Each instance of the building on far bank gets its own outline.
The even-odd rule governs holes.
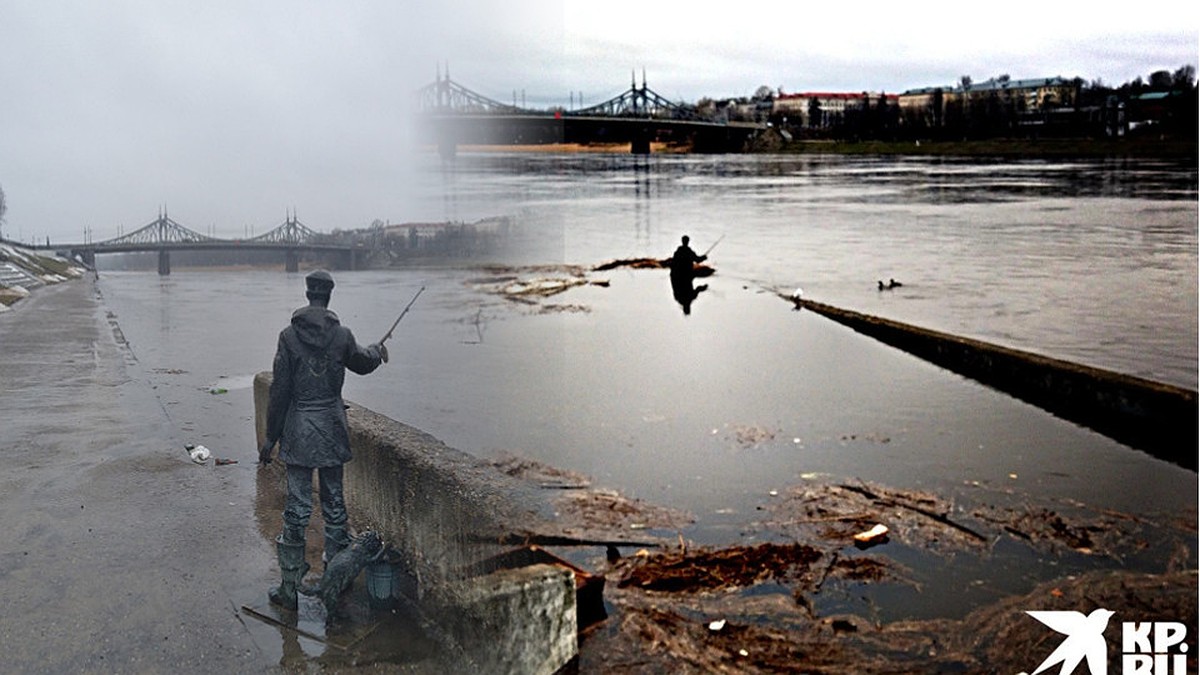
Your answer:
[[[899,95],[898,102],[903,122],[906,126],[919,128],[970,127],[990,126],[992,132],[1005,127],[1012,131],[1023,125],[1028,126],[1053,114],[1074,110],[1078,103],[1082,80],[1053,77],[1016,80],[1003,76],[976,83],[966,78],[956,85],[910,89]]]
[[[897,105],[899,99],[897,95],[881,94],[872,94],[868,92],[845,93],[837,92],[806,92],[791,94],[780,94],[774,98],[772,116],[787,125],[810,128],[827,128],[836,126],[844,120],[848,112],[878,105],[881,99],[891,106]]]

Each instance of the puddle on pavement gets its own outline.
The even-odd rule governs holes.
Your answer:
[[[385,664],[400,665],[418,672],[436,672],[436,663],[442,651],[436,641],[428,635],[419,616],[401,603],[395,608],[372,607],[363,580],[359,579],[341,598],[335,619],[327,624],[325,608],[318,598],[301,595],[299,609],[294,612],[280,609],[266,600],[265,594],[255,603],[241,608],[245,623],[261,647],[282,666],[306,667],[307,663],[318,663],[324,668],[350,667],[365,664]]]

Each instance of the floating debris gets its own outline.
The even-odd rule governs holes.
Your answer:
[[[731,426],[733,434],[733,439],[737,445],[744,449],[753,449],[775,439],[777,432],[761,426],[753,425],[744,425],[736,424]]]
[[[574,287],[584,285],[588,283],[586,279],[579,277],[572,277],[568,278],[537,278],[523,281],[519,280],[511,282],[501,287],[500,294],[509,297],[533,296],[546,297],[556,295]]]
[[[853,538],[858,546],[869,546],[885,542],[889,529],[885,525],[877,524],[865,531],[854,534]]]
[[[669,269],[671,265],[671,258],[661,259],[645,257],[612,260],[592,267],[592,271],[606,271],[622,267],[627,267],[633,269]],[[693,277],[707,277],[715,273],[715,268],[707,265],[696,263],[693,267]]]

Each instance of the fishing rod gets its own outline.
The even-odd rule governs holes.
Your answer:
[[[707,257],[708,254],[714,249],[716,245],[720,243],[720,241],[724,239],[725,235],[726,234],[722,234],[702,255],[702,257]]]
[[[416,293],[400,314],[387,332],[379,342],[378,344],[381,345],[391,337],[396,327],[408,312],[422,292],[426,289],[423,285]]]

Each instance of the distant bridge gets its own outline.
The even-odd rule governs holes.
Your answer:
[[[157,219],[134,231],[115,238],[97,242],[52,245],[22,244],[28,248],[54,251],[64,256],[81,261],[90,268],[95,268],[96,254],[117,253],[158,252],[158,274],[170,275],[170,255],[172,251],[235,250],[242,251],[278,251],[283,254],[286,271],[298,272],[300,256],[307,252],[324,252],[342,267],[354,269],[356,248],[346,244],[338,244],[326,241],[326,237],[302,224],[293,214],[288,214],[284,223],[261,235],[246,239],[224,239],[203,235],[172,220],[163,209]]]
[[[443,155],[452,155],[459,144],[502,144],[591,143],[629,143],[634,154],[648,154],[652,141],[690,143],[695,151],[710,152],[738,151],[766,127],[762,124],[710,120],[701,116],[695,107],[670,101],[647,87],[644,73],[641,87],[633,78],[629,89],[602,103],[577,110],[533,110],[503,103],[473,91],[451,80],[448,71],[444,76],[439,72],[435,81],[417,91],[419,113],[428,122]]]

